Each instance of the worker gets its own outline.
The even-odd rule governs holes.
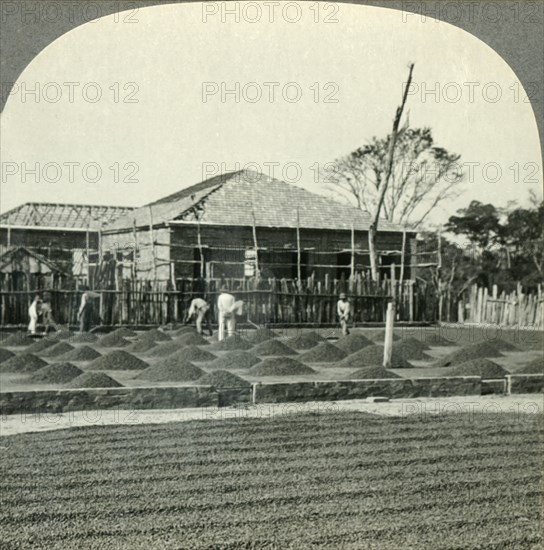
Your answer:
[[[351,313],[351,309],[349,301],[345,293],[341,293],[339,296],[339,299],[337,303],[337,313],[339,318],[340,324],[342,330],[342,334],[345,336],[349,334],[348,323],[350,319]]]
[[[93,309],[92,298],[98,296],[87,289],[82,295],[80,307],[78,313],[78,319],[80,323],[80,333],[88,332],[91,327],[93,313]]]
[[[227,287],[222,287],[217,301],[219,328],[219,333],[218,338],[220,342],[225,339],[225,323],[227,326],[227,332],[228,336],[232,336],[235,334],[236,326],[236,314],[241,315],[243,308],[243,301],[236,301],[233,295],[229,293]]]
[[[43,317],[42,321],[44,325],[45,334],[47,335],[50,329],[54,329],[57,332],[59,332],[59,328],[54,319],[52,313],[52,309],[51,302],[47,296],[42,303],[40,309]]]
[[[28,328],[29,332],[33,335],[36,334],[37,323],[38,321],[38,317],[40,313],[40,303],[41,305],[40,295],[36,294],[28,310],[30,320]]]
[[[196,315],[196,327],[197,331],[201,336],[203,333],[203,322],[206,321],[206,325],[211,337],[213,334],[209,314],[210,306],[207,301],[201,298],[194,298],[191,302],[184,324],[188,324],[192,317]]]

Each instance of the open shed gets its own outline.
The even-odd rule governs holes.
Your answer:
[[[52,261],[42,255],[22,246],[16,247],[0,247],[0,287],[2,290],[21,291],[28,291],[60,288],[65,279],[70,276],[62,268]]]

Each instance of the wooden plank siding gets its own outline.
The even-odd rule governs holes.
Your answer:
[[[351,257],[351,231],[331,231],[300,228],[301,261],[303,278],[314,274],[315,278],[322,279],[327,275],[333,278],[339,277],[342,272],[349,276]],[[211,275],[215,277],[243,277],[244,251],[254,248],[252,227],[200,226],[200,236],[206,262],[213,271]],[[259,250],[259,267],[264,278],[273,276],[294,279],[297,274],[296,264],[297,246],[296,228],[278,228],[256,227],[256,233]],[[170,257],[175,265],[176,279],[199,276],[199,266],[193,267],[199,262],[198,241],[198,228],[194,225],[172,226]],[[378,237],[378,248],[385,251],[397,250],[399,253],[396,257],[384,256],[384,264],[388,266],[394,259],[400,271],[400,250],[402,246],[402,233],[380,233]],[[355,248],[362,251],[367,250],[367,232],[357,231],[355,235]],[[356,271],[369,266],[369,254],[359,253],[356,257]],[[410,279],[410,247],[405,256],[407,266],[404,273],[405,279]],[[239,261],[238,269],[233,269],[228,262]],[[209,268],[206,275],[210,276]]]

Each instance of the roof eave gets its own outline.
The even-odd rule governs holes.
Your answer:
[[[65,227],[43,226],[14,225],[8,224],[0,224],[0,229],[7,229],[14,230],[12,229],[23,230],[36,230],[59,231],[84,232],[98,232],[98,228],[88,227],[90,228],[72,227]]]
[[[187,225],[224,226],[230,227],[234,226],[243,227],[252,227],[252,225],[244,224],[239,224],[211,222],[203,221],[199,222],[194,220],[173,220],[165,223],[166,226],[176,226],[178,225],[183,226]],[[300,226],[300,229],[327,230],[328,231],[350,231],[350,228],[328,228],[308,226]],[[402,233],[406,230],[406,233],[417,233],[416,231],[408,229],[401,229],[403,228],[393,229],[389,228],[381,230],[379,228],[377,232],[388,233]],[[260,227],[280,229],[296,229],[297,225],[281,225],[283,226],[270,225],[256,224],[256,227]],[[369,226],[366,227],[362,228],[354,227],[356,231],[369,231]]]

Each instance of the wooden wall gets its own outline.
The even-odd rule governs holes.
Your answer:
[[[130,279],[135,275],[142,280],[170,281],[204,276],[210,278],[244,278],[245,251],[254,249],[253,227],[201,226],[199,232],[197,224],[154,227],[152,236],[148,226],[111,234],[103,232],[100,238],[97,232],[89,232],[89,248],[91,252],[91,263],[98,262],[96,251],[101,244],[102,259],[116,257],[119,280]],[[299,233],[301,254],[301,279],[314,275],[317,279],[346,277],[350,275],[352,236],[350,231],[313,230],[301,228]],[[297,278],[297,232],[295,228],[274,228],[256,227],[261,276],[291,279]],[[87,236],[85,232],[69,232],[11,229],[11,244],[26,246],[53,260],[70,273],[73,259],[73,249],[87,249]],[[383,233],[378,234],[378,248],[383,251],[402,250],[402,233]],[[409,279],[413,275],[409,266],[415,239],[409,235],[406,244],[404,279]],[[369,266],[369,253],[357,253],[355,259],[355,272],[365,271]],[[394,262],[400,275],[400,254],[395,256],[382,256],[383,272],[389,274],[389,264]],[[368,250],[367,232],[355,231],[355,249]],[[7,244],[7,229],[0,231],[0,244]],[[202,267],[199,246],[199,233],[203,258]]]
[[[153,236],[154,246],[152,246],[151,234],[148,229],[139,229],[134,232],[127,232],[102,235],[102,251],[113,254],[117,251],[119,260],[124,257],[123,278],[132,278],[132,258],[135,250],[137,251],[136,256],[135,271],[138,279],[165,281],[171,280],[170,247],[170,229],[162,227],[153,229]]]
[[[9,240],[10,246],[23,246],[32,250],[44,256],[57,264],[70,274],[72,269],[73,253],[73,249],[86,249],[87,245],[87,236],[86,232],[78,231],[64,231],[33,229],[11,229],[9,238],[7,229],[1,227],[0,232],[0,245],[7,246]],[[98,232],[89,232],[89,248],[92,250],[98,247]]]
[[[317,278],[322,278],[326,275],[333,277],[340,277],[342,272],[348,277],[351,258],[351,231],[332,231],[300,229],[301,264],[308,264],[302,267],[302,279],[314,273]],[[209,269],[213,269],[212,277],[243,277],[244,250],[254,247],[253,229],[249,227],[226,227],[201,225],[200,236],[205,262],[215,264],[208,267],[207,275],[210,276]],[[263,277],[276,277],[295,278],[297,273],[297,229],[281,229],[257,227],[256,232],[258,247],[269,249],[260,253],[259,267]],[[180,261],[199,261],[200,257],[198,250],[198,227],[191,225],[172,227],[171,250],[171,259],[175,261],[176,278],[199,276],[199,265],[186,263]],[[402,233],[380,233],[378,237],[378,249],[383,250],[402,250]],[[355,249],[368,250],[367,232],[356,231],[355,236]],[[356,270],[367,268],[369,264],[369,254],[356,254]],[[400,254],[395,257],[383,257],[384,267],[393,262],[400,265]],[[410,238],[406,244],[405,263],[410,264],[411,252]],[[240,267],[228,266],[229,261],[240,261]],[[404,278],[410,278],[410,267],[405,267]],[[284,263],[284,267],[266,264]]]

